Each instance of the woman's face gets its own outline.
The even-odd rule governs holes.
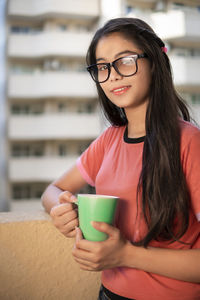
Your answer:
[[[146,58],[141,58],[137,60],[138,66],[138,70],[136,74],[130,77],[124,77],[118,74],[112,66],[111,69],[111,73],[109,79],[105,82],[100,84],[101,87],[106,95],[110,100],[113,103],[117,106],[125,109],[126,110],[130,108],[135,108],[139,106],[143,106],[147,104],[149,100],[149,93],[151,82],[151,69],[149,60]],[[134,42],[125,37],[121,34],[116,32],[102,38],[100,40],[97,45],[96,52],[96,59],[98,63],[110,63],[119,58],[127,56],[133,54],[141,54],[143,53]]]

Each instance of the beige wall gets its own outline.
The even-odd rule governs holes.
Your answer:
[[[0,213],[0,299],[5,300],[41,300],[68,300],[85,300],[93,300],[97,299],[100,282],[100,273],[81,271],[79,267],[75,262],[72,256],[71,251],[74,243],[73,239],[67,239],[53,226],[48,215],[41,211],[41,212],[25,214],[21,213]]]

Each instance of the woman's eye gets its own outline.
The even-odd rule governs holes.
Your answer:
[[[100,65],[102,66],[98,66],[98,71],[103,71],[107,70],[108,66],[107,68],[107,65]]]

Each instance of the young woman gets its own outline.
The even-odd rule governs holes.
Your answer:
[[[169,61],[164,43],[144,21],[132,18],[118,18],[109,21],[97,31],[90,45],[87,55],[88,70],[96,83],[100,102],[104,112],[111,125],[101,136],[94,141],[78,160],[76,165],[48,187],[42,197],[43,205],[50,214],[56,227],[67,237],[76,237],[76,246],[73,251],[73,256],[83,270],[102,271],[102,285],[98,299],[181,300],[195,300],[200,299],[200,159],[200,130],[190,123],[190,116],[184,103],[174,89]],[[108,234],[109,238],[103,242],[91,242],[83,239],[78,224],[77,212],[74,203],[76,193],[87,183],[95,187],[97,194],[117,195],[120,199],[114,227],[104,223],[92,222],[95,228]]]

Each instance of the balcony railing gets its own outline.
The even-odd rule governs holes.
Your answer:
[[[79,0],[74,1],[68,0],[48,0],[50,1],[44,0],[36,0],[32,1],[22,0],[10,0],[8,3],[8,15],[11,17],[23,17],[27,18],[48,17],[52,17],[50,16],[56,17],[56,16],[72,18],[78,18],[76,17],[83,18],[92,19],[98,17],[100,13],[99,0],[83,0],[85,1]]]
[[[199,93],[200,91],[200,57],[185,57],[171,56],[170,58],[172,66],[174,77],[174,81],[176,86],[180,91],[185,92],[195,92]]]
[[[128,8],[132,6],[135,7],[148,8],[153,9],[151,8],[155,7],[156,1],[158,0],[126,0],[126,2],[125,2]]]
[[[199,32],[200,24],[200,11],[196,9],[190,9],[186,10],[171,10],[166,13],[154,13],[151,15],[153,22],[152,26],[158,35],[163,39],[168,41],[172,43],[176,46],[200,47],[200,30]]]
[[[30,74],[10,74],[8,84],[8,97],[15,98],[33,98],[56,97],[78,97],[91,98],[96,97],[96,88],[88,74],[85,72],[48,72],[41,72]]]
[[[27,116],[26,115],[20,116],[13,116],[10,118],[8,134],[10,139],[15,140],[47,140],[51,139],[55,140],[60,139],[91,139],[96,138],[99,134],[101,130],[100,122],[98,114],[88,114],[84,113],[80,114],[75,114],[72,113],[68,114],[51,114],[32,116],[31,115]]]
[[[86,32],[56,32],[43,32],[36,34],[10,34],[8,44],[8,54],[10,57],[23,58],[38,58],[48,56],[54,56],[68,57],[66,56],[75,57],[85,57],[89,44],[92,38],[92,33]]]
[[[171,0],[167,0],[170,2],[174,3],[175,2],[181,4],[187,5],[190,6],[195,6],[193,7],[199,6],[199,0],[175,0],[177,1]]]
[[[34,157],[25,158],[19,157],[21,158],[11,158],[9,164],[9,179],[13,182],[35,182],[33,181],[40,182],[50,182],[54,180],[60,176],[68,169],[72,167],[76,162],[77,157],[71,155],[64,157],[42,157],[38,158]]]

